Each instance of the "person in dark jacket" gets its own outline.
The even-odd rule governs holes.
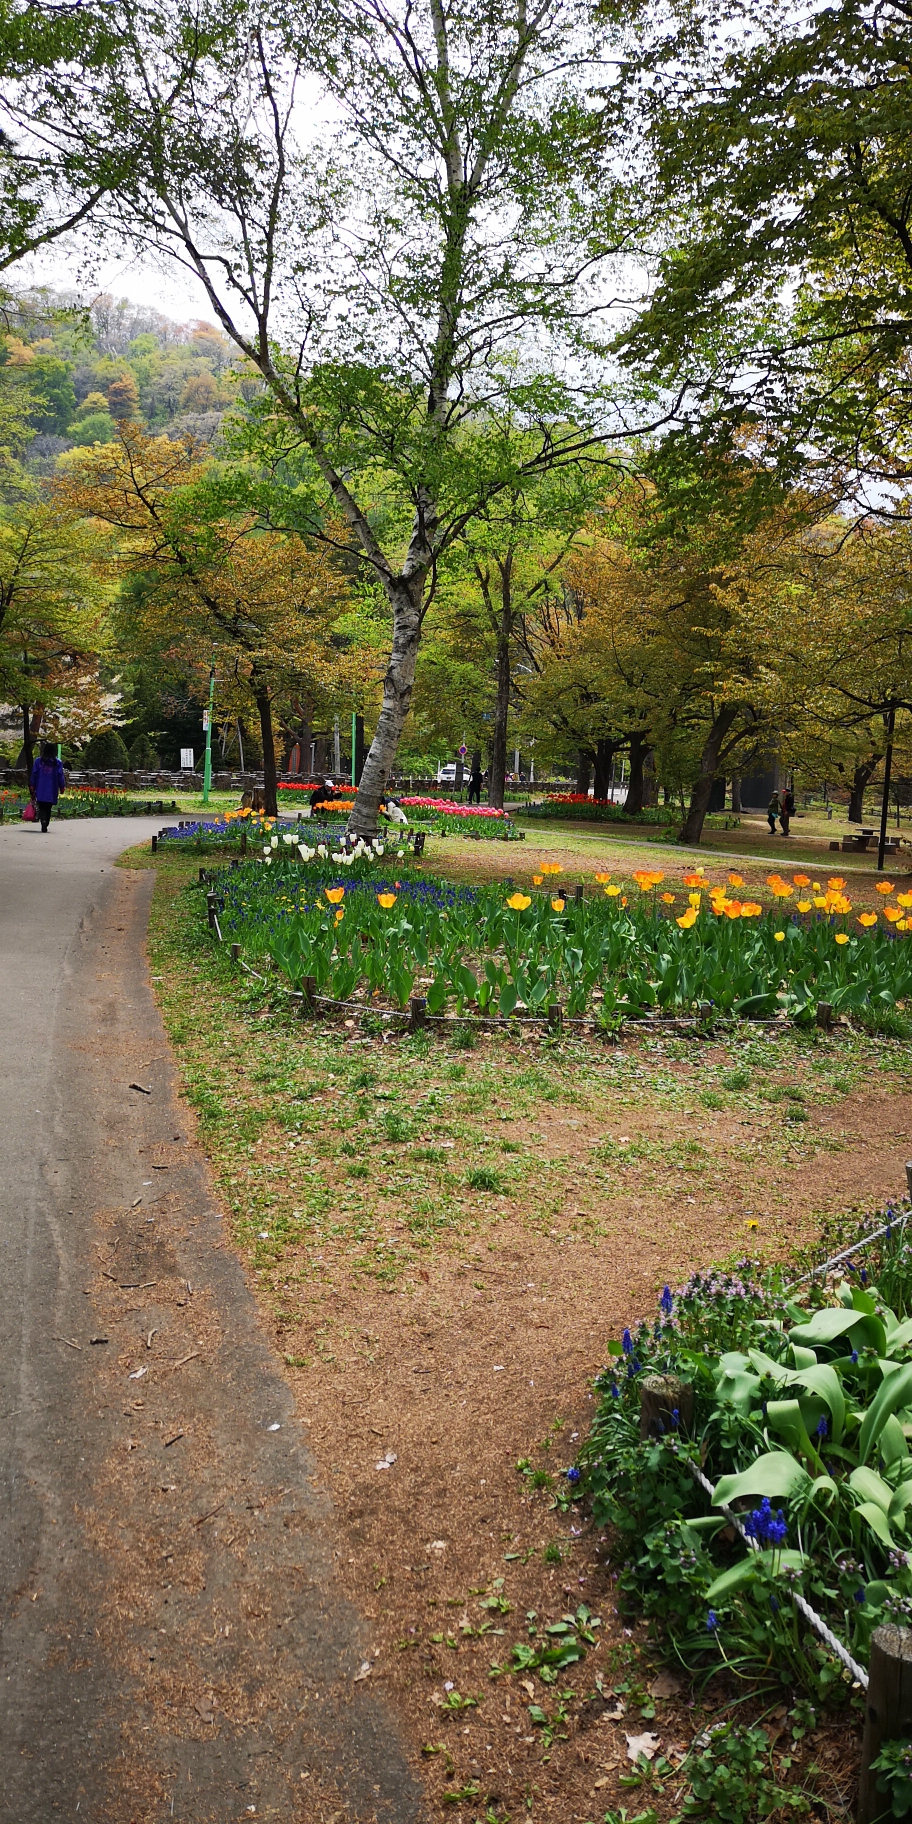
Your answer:
[[[784,836],[788,836],[790,832],[790,819],[794,812],[795,804],[794,796],[790,788],[786,787],[780,794],[780,824],[781,832]]]
[[[475,750],[472,754],[468,796],[468,804],[474,802],[480,805],[480,801],[482,778],[481,754],[479,750]]]
[[[335,796],[335,789],[332,779],[326,779],[322,784],[318,785],[310,795],[310,801],[312,813],[317,814],[321,806],[332,803]]]
[[[55,744],[46,741],[42,745],[41,753],[34,763],[30,783],[31,793],[36,802],[42,833],[47,833],[53,807],[67,783],[62,762],[58,759]]]

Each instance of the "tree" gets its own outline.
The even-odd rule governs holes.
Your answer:
[[[657,244],[657,284],[624,342],[629,362],[648,367],[659,384],[689,387],[698,440],[714,421],[724,448],[736,426],[757,417],[776,431],[784,472],[823,461],[881,485],[912,474],[912,421],[908,380],[912,355],[912,232],[909,214],[909,119],[912,108],[912,43],[907,0],[846,0],[811,11],[793,1],[735,12],[722,0],[700,0],[684,13],[634,7],[636,42],[625,77],[605,100],[612,135],[620,112],[643,148],[644,185],[665,202],[665,234]]]
[[[126,373],[114,380],[108,388],[107,395],[107,406],[113,420],[120,422],[137,419],[139,415],[139,389],[132,374]]]
[[[370,831],[409,707],[424,616],[443,555],[494,499],[555,468],[591,458],[609,432],[609,414],[587,371],[611,300],[600,270],[629,233],[623,188],[596,171],[591,155],[595,121],[587,93],[611,35],[583,1],[457,0],[455,4],[341,0],[324,15],[293,0],[270,27],[238,5],[193,34],[186,14],[118,13],[134,69],[124,88],[93,94],[77,124],[87,187],[100,157],[118,157],[122,173],[107,218],[113,232],[174,258],[200,280],[219,323],[266,384],[272,410],[257,421],[276,463],[299,462],[298,513],[317,535],[331,503],[383,587],[391,616],[391,642],[380,716],[354,809],[354,827]],[[302,83],[340,125],[328,150],[300,140]],[[486,427],[501,412],[523,423],[523,439],[492,440]],[[628,432],[618,413],[611,432],[623,444]]]
[[[96,573],[97,544],[75,518],[35,489],[22,489],[0,506],[0,695],[4,701],[20,704],[26,765],[31,766],[33,739],[44,718],[61,733],[90,724],[99,711],[98,658],[107,650],[109,635],[107,612],[109,592]]]
[[[151,438],[134,423],[121,423],[115,443],[69,459],[56,493],[69,509],[117,534],[116,567],[139,585],[121,594],[120,627],[134,658],[155,655],[160,663],[192,674],[200,701],[207,695],[210,662],[217,663],[221,704],[230,712],[257,710],[262,734],[266,809],[275,816],[277,780],[272,708],[282,693],[323,695],[350,680],[357,663],[330,645],[330,632],[345,600],[344,580],[326,550],[312,551],[300,537],[258,531],[250,513],[231,513],[230,478],[207,467],[202,450],[190,439]]]

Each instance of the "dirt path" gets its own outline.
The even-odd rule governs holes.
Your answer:
[[[144,831],[144,823],[61,824],[45,839],[28,828],[0,829],[0,1062],[4,1115],[0,1139],[0,1239],[3,1251],[0,1460],[0,1661],[5,1723],[0,1739],[0,1818],[45,1824],[57,1814],[101,1824],[152,1824],[169,1817],[199,1824],[268,1816],[316,1824],[340,1817],[408,1823],[423,1817],[421,1796],[381,1692],[360,1674],[372,1637],[333,1579],[338,1547],[288,1390],[265,1339],[236,1257],[226,1249],[204,1159],[189,1139],[167,1044],[151,995],[143,947],[152,877],[113,871],[114,856]]]

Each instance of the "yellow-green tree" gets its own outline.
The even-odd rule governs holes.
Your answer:
[[[332,633],[346,602],[346,583],[326,548],[313,548],[299,536],[260,530],[250,511],[233,511],[230,482],[192,439],[151,438],[134,422],[119,423],[114,443],[70,456],[56,492],[69,508],[116,535],[115,571],[132,586],[122,592],[119,614],[120,637],[131,652],[188,674],[200,700],[206,699],[210,663],[216,664],[221,705],[232,715],[257,710],[262,737],[266,808],[276,814],[275,704],[292,697],[325,703],[338,693],[350,699],[360,663],[358,651],[339,650]]]

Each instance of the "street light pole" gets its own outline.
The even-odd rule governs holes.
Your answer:
[[[895,720],[895,706],[892,702],[889,708],[887,724],[887,737],[884,768],[883,790],[877,867],[879,872],[884,870],[886,836],[893,751],[893,739]]]
[[[210,669],[210,686],[208,711],[205,718],[205,733],[206,737],[204,769],[203,794],[203,804],[208,805],[211,786],[211,776],[212,772],[211,759],[212,727],[214,698],[215,668],[213,664]]]

